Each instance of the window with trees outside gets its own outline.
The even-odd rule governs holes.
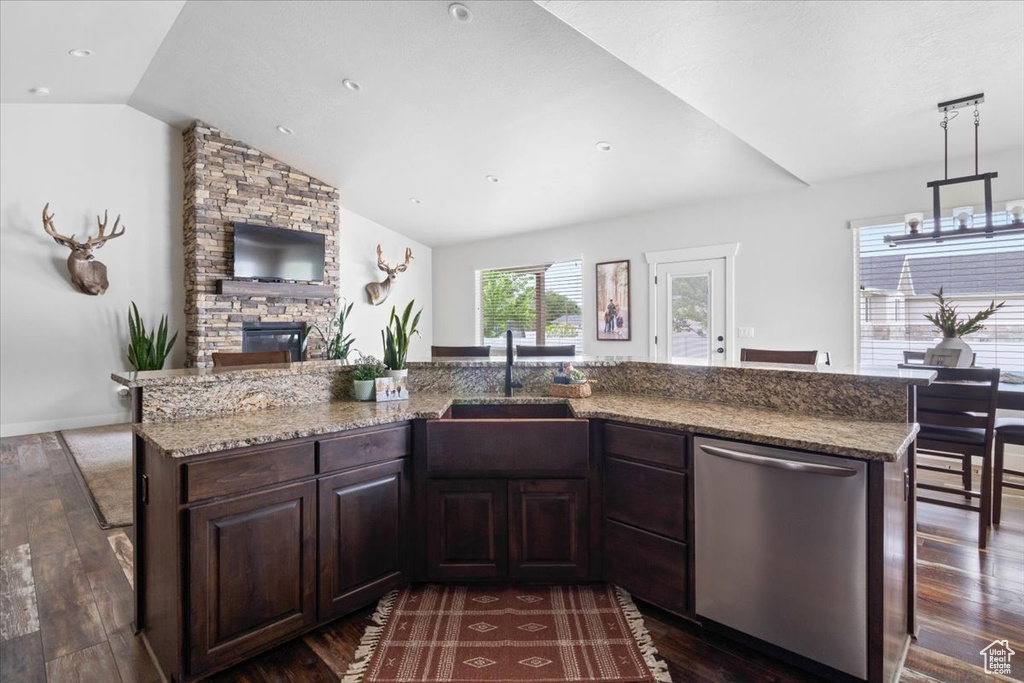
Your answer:
[[[478,271],[477,292],[480,343],[504,349],[506,330],[512,330],[514,344],[540,345],[576,344],[579,349],[583,341],[582,261],[575,260],[529,266]]]
[[[1006,304],[983,323],[983,329],[963,337],[976,354],[976,366],[1001,368],[1004,381],[1024,380],[1024,235],[1014,234],[904,243],[890,248],[883,236],[904,233],[904,226],[898,223],[859,228],[854,232],[860,305],[859,350],[861,364],[893,366],[904,361],[903,351],[925,351],[941,340],[941,334],[924,316],[936,310],[938,289],[966,318],[986,308],[993,302]],[[1005,225],[1009,220],[1004,212],[995,212],[994,225]],[[942,230],[954,230],[951,217]]]

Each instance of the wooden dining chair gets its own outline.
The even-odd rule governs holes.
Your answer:
[[[290,362],[291,354],[286,350],[278,351],[244,352],[212,352],[213,367],[244,366],[286,363]]]
[[[916,387],[916,420],[920,426],[917,442],[917,454],[956,459],[960,464],[960,470],[918,463],[917,469],[960,475],[963,488],[918,482],[917,489],[966,497],[968,502],[964,503],[919,495],[917,501],[979,512],[979,549],[985,549],[992,519],[993,477],[993,450],[995,419],[1000,372],[999,368],[953,368],[922,366],[937,372],[936,380],[930,385]],[[979,491],[973,490],[971,469],[974,456],[982,458],[982,472]],[[901,368],[922,368],[920,364],[900,364]],[[978,506],[971,504],[977,498]]]
[[[1006,474],[1012,475],[1016,478],[1024,478],[1024,471],[1014,470],[1005,467],[1005,448],[1007,444],[1024,446],[1024,418],[997,418],[995,425],[994,475],[993,492],[993,512],[992,519],[993,525],[999,525],[1001,516],[1002,500],[1003,489],[1009,489],[1024,491],[1024,485],[1015,481],[1006,481]]]
[[[808,365],[816,365],[819,353],[817,350],[807,351],[774,350],[741,348],[740,357],[741,362],[751,362]]]
[[[436,358],[439,357],[486,357],[490,356],[491,346],[435,346],[431,345],[431,356]]]
[[[546,345],[542,346],[528,345],[516,345],[516,353],[519,358],[528,357],[551,356],[566,357],[575,356],[575,345]]]

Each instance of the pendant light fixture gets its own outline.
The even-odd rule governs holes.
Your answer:
[[[978,94],[938,103],[938,110],[943,116],[940,126],[943,130],[944,148],[944,179],[927,182],[927,187],[932,189],[932,228],[930,232],[917,230],[917,224],[912,224],[910,234],[884,236],[884,242],[895,248],[901,243],[974,237],[992,237],[995,233],[1020,232],[1024,231],[1021,224],[1016,222],[998,227],[993,224],[992,179],[999,177],[996,171],[980,173],[978,146],[979,141],[980,117],[978,106],[984,102],[984,92]],[[948,126],[959,114],[959,110],[974,105],[974,175],[949,178]],[[947,196],[956,192],[959,200],[954,203],[967,204],[959,198],[977,188],[979,183],[983,186],[984,224],[979,229],[972,226],[982,218],[973,214],[973,206],[961,206],[953,211],[953,226],[951,230],[942,231],[943,221],[941,191],[947,188]]]

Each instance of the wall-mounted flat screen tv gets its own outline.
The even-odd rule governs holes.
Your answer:
[[[272,281],[299,281],[320,282],[324,280],[325,258],[325,236],[321,234],[240,223],[234,223],[234,258],[233,277]]]

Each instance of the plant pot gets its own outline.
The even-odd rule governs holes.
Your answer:
[[[375,380],[353,380],[353,393],[355,400],[362,401],[368,401],[373,399],[375,395]]]
[[[407,378],[408,374],[408,369],[392,370],[388,370],[387,375],[398,380],[403,378]]]
[[[955,337],[946,337],[934,347],[937,349],[960,350],[960,356],[956,367],[971,367],[973,360],[973,350],[963,339]]]

